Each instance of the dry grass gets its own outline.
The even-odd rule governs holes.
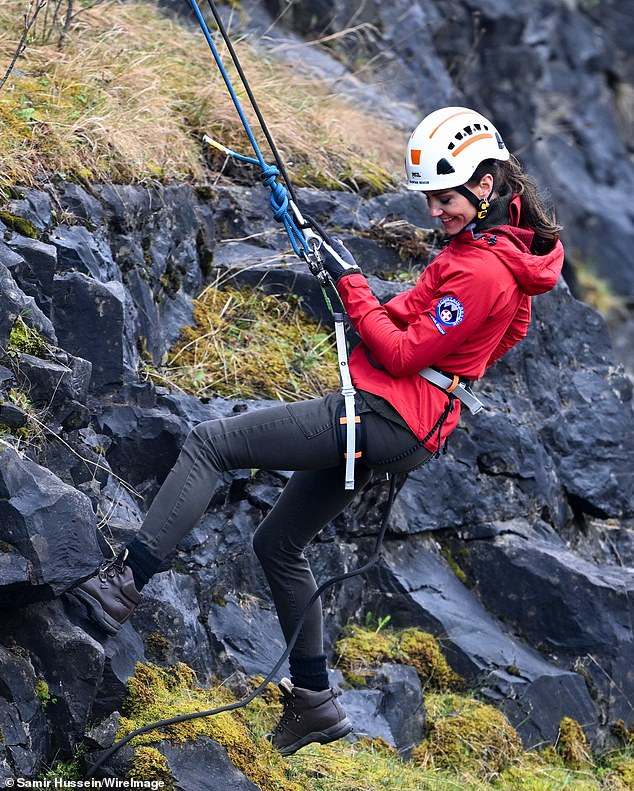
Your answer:
[[[338,369],[332,334],[305,316],[297,298],[290,294],[282,297],[269,296],[257,289],[221,289],[210,285],[194,303],[194,325],[183,329],[180,340],[170,351],[165,365],[158,369],[148,368],[146,373],[155,383],[175,387],[201,397],[266,398],[294,401],[326,394],[338,388]]]
[[[0,186],[37,184],[57,174],[69,179],[125,181],[187,179],[203,182],[223,166],[223,157],[203,150],[201,139],[205,132],[244,153],[252,153],[228,94],[201,33],[163,14],[153,4],[135,2],[102,4],[82,12],[74,22],[62,52],[53,44],[32,40],[0,94]],[[400,173],[403,135],[331,95],[323,85],[301,78],[301,70],[283,66],[257,51],[244,40],[235,45],[270,128],[297,184],[382,190]],[[0,67],[9,63],[22,30],[26,0],[4,0],[0,5]]]

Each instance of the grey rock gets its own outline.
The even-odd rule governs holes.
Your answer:
[[[575,511],[617,518],[631,515],[634,507],[634,421],[632,414],[632,385],[615,363],[604,321],[596,311],[571,298],[564,285],[535,300],[535,319],[526,341],[503,360],[497,372],[511,369],[514,375],[503,384],[513,394],[522,390],[529,394],[533,416],[546,450],[550,454],[558,476]],[[560,316],[565,313],[567,326],[583,327],[583,336],[559,332]],[[495,383],[496,373],[492,371],[491,381]]]
[[[353,724],[355,737],[361,738],[365,737],[373,739],[380,738],[393,745],[394,739],[390,725],[382,710],[383,701],[384,697],[380,690],[368,690],[353,689],[345,691],[341,700],[347,715]]]
[[[286,648],[277,618],[269,602],[258,600],[253,595],[236,596],[228,594],[222,603],[211,603],[207,624],[210,631],[222,652],[216,659],[225,674],[232,672],[237,669],[249,675],[267,674]],[[278,680],[289,673],[288,667],[285,663],[274,678]]]
[[[75,401],[81,403],[86,401],[91,378],[92,366],[90,362],[80,357],[63,356],[67,363],[61,364],[52,360],[42,359],[29,354],[19,353],[17,357],[16,368],[16,377],[34,404],[41,407],[56,407],[71,401]]]
[[[126,341],[126,299],[125,288],[120,282],[112,281],[103,283],[79,272],[73,272],[55,277],[54,285],[54,321],[60,344],[73,354],[89,360],[92,364],[92,387],[97,390],[109,386],[122,383],[127,372],[136,369],[137,355],[129,352],[129,345]]]
[[[143,638],[145,654],[152,663],[162,665],[183,662],[195,670],[201,683],[209,683],[216,666],[214,654],[201,621],[201,614],[196,595],[195,579],[190,576],[171,570],[154,576],[143,590],[143,601],[133,614],[131,622],[138,634]]]
[[[240,772],[231,762],[224,747],[214,740],[204,736],[199,738],[194,742],[189,742],[179,745],[173,745],[165,741],[151,744],[166,756],[175,791],[205,791],[227,789],[234,791],[258,791],[258,787]],[[135,749],[126,745],[105,762],[99,770],[107,777],[127,778]],[[90,766],[90,758],[99,759],[100,754],[96,753],[89,757],[88,763]]]
[[[95,696],[92,712],[93,716],[98,719],[122,708],[126,691],[127,680],[134,674],[136,664],[147,662],[142,641],[140,637],[129,623],[125,623],[117,634],[107,640],[104,646],[105,658],[103,673],[95,686]],[[86,625],[98,640],[104,643],[104,634],[93,625]]]
[[[273,222],[268,204],[268,191],[264,186],[245,187],[229,185],[217,188],[214,205],[215,236],[220,241],[247,242],[254,246],[279,250],[289,248],[288,238],[283,227]],[[216,263],[216,254],[214,254],[214,263]]]
[[[627,708],[634,693],[634,674],[620,672],[618,689],[612,688],[613,664],[619,665],[622,657],[630,655],[634,647],[632,591],[634,584],[634,569],[595,564],[583,559],[563,546],[533,535],[520,536],[513,532],[505,532],[490,540],[469,542],[465,550],[460,556],[462,567],[477,583],[479,597],[488,610],[514,628],[528,644],[538,646],[542,653],[561,666],[576,667],[584,658],[593,657],[588,665],[595,687],[609,703],[603,714],[611,722],[627,716]]]
[[[374,689],[379,689],[383,694],[381,710],[390,727],[394,744],[403,758],[408,760],[414,747],[424,738],[426,718],[421,684],[416,672],[411,666],[398,665],[383,665],[370,677],[369,686]]]
[[[55,331],[51,322],[38,306],[34,298],[25,294],[17,285],[9,270],[4,264],[0,263],[0,347],[6,349],[10,332],[18,316],[29,326],[34,327],[49,341],[55,345],[57,341]]]
[[[60,185],[58,195],[59,201],[62,208],[70,213],[79,220],[93,228],[95,228],[103,224],[104,218],[104,212],[101,204],[97,198],[85,189],[81,185],[69,182],[65,182]]]
[[[100,239],[82,226],[57,226],[50,238],[51,243],[57,248],[58,271],[73,271],[80,272],[102,282],[120,278],[120,274],[114,263],[109,245],[105,240]]]
[[[22,196],[10,201],[7,208],[11,212],[27,220],[39,231],[44,231],[49,229],[53,222],[51,197],[48,193],[28,187],[20,187],[18,191]]]
[[[95,535],[94,518],[88,499],[75,489],[63,483],[48,470],[21,456],[10,445],[4,445],[0,450],[0,541],[20,554],[27,563],[25,576],[18,582],[14,579],[6,587],[2,581],[2,607],[9,607],[58,595],[96,568],[101,559]]]
[[[90,750],[108,749],[114,742],[115,738],[120,726],[121,716],[119,712],[115,711],[86,732],[86,743]]]
[[[11,429],[16,429],[25,426],[28,421],[28,414],[21,408],[11,403],[0,403],[0,424],[7,426]]]
[[[115,473],[130,485],[135,486],[140,483],[150,481],[162,483],[175,461],[189,430],[177,419],[164,410],[154,409],[144,409],[123,404],[115,404],[106,408],[94,419],[99,432],[109,438],[111,442],[106,452],[106,459]]]
[[[42,309],[50,318],[50,305],[53,288],[53,279],[57,264],[57,252],[54,246],[35,239],[24,237],[14,234],[9,240],[10,247],[20,258],[13,266],[9,265],[10,270],[21,289],[27,294],[35,298]]]
[[[505,699],[505,711],[528,747],[556,738],[563,709],[570,716],[585,724],[590,735],[597,732],[598,716],[583,677],[548,662],[492,616],[468,589],[459,581],[446,563],[434,553],[433,548],[425,539],[410,539],[406,542],[389,543],[385,553],[385,565],[371,578],[381,580],[381,595],[367,596],[368,610],[382,614],[390,614],[393,626],[414,624],[433,634],[442,635],[443,649],[452,667],[469,682],[491,690],[491,696]],[[561,705],[548,709],[544,704],[544,688],[548,697],[560,701]]]
[[[35,670],[35,677],[44,681],[47,685],[42,704],[49,733],[54,734],[58,749],[67,754],[76,748],[91,717],[104,666],[105,652],[100,643],[68,619],[62,601],[58,599],[52,602],[33,604],[23,609],[3,613],[3,641],[19,643]]]
[[[35,669],[23,652],[0,645],[0,719],[2,734],[0,741],[0,777],[4,780],[20,777],[25,778],[33,776],[41,761],[46,760],[50,753],[51,741],[50,727],[46,719],[41,702],[36,693],[37,674]]]
[[[161,747],[161,751],[166,756],[170,770],[175,780],[175,788],[179,791],[207,791],[211,788],[229,788],[233,791],[257,791],[258,787],[240,772],[231,762],[224,747],[211,739],[200,737],[194,744],[186,744],[182,749],[165,742]]]

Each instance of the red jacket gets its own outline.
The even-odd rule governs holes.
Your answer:
[[[373,294],[364,276],[355,274],[341,278],[337,287],[352,323],[362,340],[350,356],[350,372],[355,386],[384,398],[399,412],[418,439],[425,439],[448,405],[448,396],[417,374],[422,368],[433,366],[471,380],[479,379],[487,368],[527,334],[531,310],[531,296],[551,290],[558,279],[563,262],[563,247],[559,241],[548,254],[539,256],[530,252],[534,231],[517,226],[521,208],[517,195],[510,205],[511,224],[489,229],[479,235],[465,230],[452,239],[448,245],[429,265],[413,288],[398,295],[382,306]],[[458,422],[460,401],[456,401],[443,425],[440,441],[444,442]],[[424,444],[433,452],[438,448],[439,436],[435,434]]]

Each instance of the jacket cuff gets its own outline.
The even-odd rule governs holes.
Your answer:
[[[347,288],[370,288],[366,278],[363,274],[353,273],[354,274],[344,275],[338,280],[336,284],[337,289],[340,295],[343,296]]]

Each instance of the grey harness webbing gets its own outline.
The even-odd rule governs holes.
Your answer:
[[[420,371],[419,375],[445,392],[449,395],[453,395],[470,410],[471,414],[475,415],[483,409],[484,405],[471,390],[468,385],[458,381],[456,383],[456,377],[452,377],[448,376],[434,368],[429,367]]]

